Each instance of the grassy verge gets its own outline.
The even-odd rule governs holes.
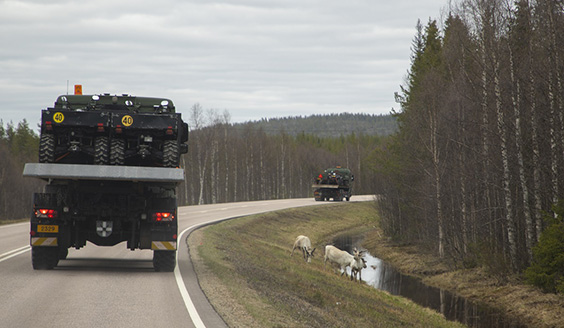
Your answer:
[[[294,209],[233,220],[210,226],[192,233],[189,239],[191,253],[201,286],[213,305],[230,327],[457,327],[461,327],[458,323],[449,322],[436,312],[421,307],[408,300],[378,291],[364,284],[354,283],[335,273],[330,267],[324,268],[323,261],[324,246],[332,240],[334,236],[345,232],[359,234],[374,232],[377,225],[375,210],[369,202]],[[299,233],[308,235],[317,249],[312,263],[306,264],[300,253],[290,254],[294,240]]]
[[[519,276],[510,277],[508,282],[502,283],[495,277],[482,268],[452,270],[432,254],[412,245],[398,245],[388,241],[377,229],[366,233],[363,244],[370,252],[387,262],[391,263],[402,272],[422,278],[426,284],[448,290],[469,299],[482,302],[500,310],[510,317],[516,318],[520,322],[530,327],[564,327],[564,299],[563,295],[547,294],[542,292],[537,288],[523,283]]]

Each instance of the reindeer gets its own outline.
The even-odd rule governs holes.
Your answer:
[[[316,249],[317,248],[312,248],[311,242],[309,238],[307,236],[301,235],[296,238],[296,239],[294,243],[291,255],[292,256],[296,248],[301,249],[303,253],[304,259],[307,263],[310,263]]]
[[[336,247],[331,245],[327,245],[325,249],[324,266],[328,260],[330,264],[338,266],[342,271],[341,276],[346,273],[346,267],[351,266],[351,279],[353,279],[353,274],[355,271],[359,271],[364,267],[366,267],[363,261],[362,256],[363,252],[358,252],[355,247],[355,254],[354,256],[345,251],[341,250]]]
[[[367,268],[366,261],[362,256],[363,256],[363,251],[359,251],[355,248],[354,247],[353,253],[355,257],[360,257],[360,258],[362,262],[362,267],[357,267],[356,262],[354,267],[351,267],[351,280],[356,280],[358,273],[358,281],[361,282],[362,280],[361,276],[361,272],[363,268]]]

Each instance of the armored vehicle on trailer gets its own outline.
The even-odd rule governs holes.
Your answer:
[[[99,246],[113,246],[123,242],[130,250],[143,249],[153,250],[153,265],[156,271],[173,271],[176,265],[177,233],[177,216],[176,185],[184,181],[184,169],[174,168],[43,163],[27,163],[24,169],[24,176],[43,179],[48,182],[43,192],[34,194],[30,230],[30,242],[32,249],[32,265],[34,269],[52,269],[57,266],[60,260],[66,258],[70,247],[79,249],[86,245],[87,241]]]
[[[335,201],[341,201],[345,198],[348,202],[352,194],[352,184],[354,180],[354,176],[349,169],[338,166],[336,167],[327,169],[316,177],[312,188],[314,188],[314,197],[316,201],[323,201],[331,199]]]
[[[161,98],[139,97],[128,95],[118,95],[103,94],[99,95],[62,95],[58,97],[53,107],[42,110],[39,163],[56,163],[149,166],[178,167],[180,155],[187,152],[188,126],[182,121],[181,114],[175,112],[175,106],[170,99]]]

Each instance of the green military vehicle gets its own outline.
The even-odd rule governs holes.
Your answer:
[[[354,180],[354,176],[349,169],[338,166],[336,167],[327,169],[316,177],[312,188],[314,188],[314,197],[316,201],[323,201],[332,199],[335,201],[341,201],[345,198],[348,202],[352,194],[352,184]]]
[[[69,248],[81,249],[88,241],[99,246],[112,246],[125,242],[129,250],[144,249],[153,250],[153,265],[156,271],[174,271],[176,260],[178,220],[176,192],[177,185],[185,181],[183,169],[178,168],[180,154],[187,153],[188,127],[169,99],[159,98],[137,97],[126,95],[60,95],[53,107],[42,111],[39,163],[26,163],[23,176],[44,179],[46,183],[43,192],[34,193],[30,229],[30,244],[32,248],[32,265],[34,269],[54,269],[61,259],[66,259]]]
[[[30,223],[30,238],[32,267],[37,270],[49,270],[57,266],[59,261],[67,258],[69,248],[81,249],[89,242],[98,246],[114,246],[123,242],[128,249],[153,250],[153,266],[156,271],[173,272],[176,266],[178,219],[176,186],[184,181],[184,170],[179,168],[49,163],[26,163],[23,176],[46,180],[44,191],[33,194],[32,211]]]
[[[180,155],[187,152],[188,125],[182,121],[181,114],[175,112],[175,107],[171,99],[161,98],[139,97],[128,95],[119,95],[102,94],[98,95],[62,95],[58,97],[53,107],[42,110],[39,163],[48,163],[147,166],[178,167]]]

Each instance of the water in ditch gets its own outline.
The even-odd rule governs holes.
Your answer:
[[[420,279],[402,274],[389,264],[365,252],[366,267],[361,271],[362,279],[365,283],[378,289],[386,291],[393,295],[398,295],[410,299],[419,305],[433,309],[444,315],[446,319],[463,323],[469,327],[484,328],[520,328],[527,327],[508,317],[495,308],[460,297],[442,289],[425,285]],[[333,241],[333,245],[350,253],[354,247],[362,248],[357,244],[361,239],[346,235],[338,237]],[[350,267],[346,271],[350,276]]]

